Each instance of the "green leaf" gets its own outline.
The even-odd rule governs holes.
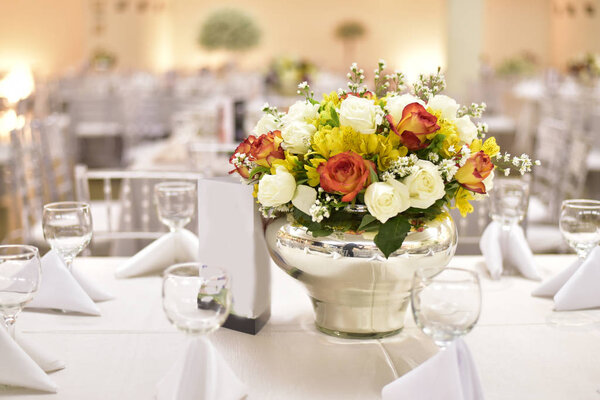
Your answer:
[[[312,97],[307,99],[312,105],[321,104],[313,98]]]
[[[370,214],[366,214],[363,218],[358,228],[359,231],[361,231],[365,229],[368,226],[378,220],[373,216]]]
[[[406,217],[399,215],[390,219],[386,223],[382,224],[377,235],[375,237],[374,241],[377,246],[382,252],[386,258],[395,251],[401,247],[404,240],[411,228],[411,225]]]
[[[270,168],[262,166],[255,166],[257,167],[253,168],[249,176],[251,180],[255,175],[262,173],[265,173],[270,171]]]
[[[369,167],[369,171],[371,183],[379,182],[378,176],[374,169],[375,168]]]
[[[339,127],[340,125],[338,114],[333,106],[330,107],[331,118],[334,124],[333,127]]]

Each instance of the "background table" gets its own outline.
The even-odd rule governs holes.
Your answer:
[[[58,394],[45,394],[21,388],[0,388],[0,397],[14,399],[152,399],[156,383],[166,372],[186,345],[186,339],[167,322],[161,307],[161,279],[157,276],[118,280],[113,277],[114,271],[124,258],[78,258],[74,267],[82,269],[116,296],[115,300],[99,303],[102,317],[26,311],[19,318],[17,326],[23,335],[51,350],[67,363],[67,368],[49,375],[60,387]],[[435,345],[416,328],[409,313],[406,327],[401,334],[382,340],[359,341],[338,339],[321,334],[314,328],[311,305],[301,286],[274,266],[272,319],[256,337],[222,328],[212,336],[211,340],[238,375],[250,388],[249,399],[378,399],[383,386],[421,363],[437,351]],[[465,339],[472,351],[487,399],[600,399],[600,310],[561,313],[552,311],[552,300],[531,297],[530,293],[537,283],[518,277],[504,277],[498,281],[488,280],[481,257],[456,256],[450,264],[477,270],[482,274],[483,306],[480,322]],[[536,256],[542,275],[547,278],[575,260],[575,256]]]

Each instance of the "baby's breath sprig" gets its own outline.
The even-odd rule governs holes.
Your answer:
[[[516,170],[522,175],[528,172],[531,172],[533,165],[539,166],[542,163],[538,160],[531,160],[527,154],[523,154],[520,156],[512,156],[508,153],[504,153],[503,155],[499,153],[499,154],[495,156],[496,160],[495,159],[494,163],[497,169],[502,172],[505,176],[509,176],[512,170]]]
[[[384,96],[389,88],[390,84],[388,77],[389,75],[382,76],[383,72],[386,67],[385,60],[380,59],[378,63],[378,68],[374,70],[374,76],[375,92],[377,96]]]
[[[350,68],[350,72],[346,75],[349,80],[348,85],[350,92],[359,93],[359,88],[361,84],[363,84],[365,77],[363,69],[359,69],[356,63],[353,63]]]
[[[311,90],[309,85],[307,81],[302,81],[298,86],[297,94],[300,95],[304,95],[306,99],[306,101],[312,103],[312,104],[316,104],[316,102],[314,98],[314,92]]]
[[[429,98],[443,91],[446,87],[445,77],[441,72],[441,67],[439,67],[436,73],[427,75],[423,74],[420,74],[418,79],[413,85],[414,92],[417,97],[426,102],[430,99]]]
[[[482,115],[486,108],[486,103],[476,104],[477,103],[472,103],[470,106],[462,105],[457,112],[457,115],[459,118],[463,116],[467,115],[474,118],[481,118]]]
[[[394,90],[392,91],[398,94],[405,90],[405,77],[403,73],[399,71],[395,70],[394,74],[389,74],[385,76],[386,79],[393,84]]]
[[[275,122],[280,123],[285,113],[279,112],[276,106],[271,106],[267,103],[265,103],[262,108],[262,112],[266,114],[272,115],[274,118]]]
[[[487,123],[483,123],[479,122],[476,124],[477,134],[477,138],[480,139],[484,139],[486,136],[488,132],[488,127]]]

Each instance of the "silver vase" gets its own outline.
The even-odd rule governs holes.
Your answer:
[[[405,239],[401,248],[386,259],[371,239],[360,234],[346,233],[335,233],[328,236],[315,238],[303,227],[292,224],[285,218],[276,219],[266,229],[266,239],[271,255],[276,264],[288,274],[304,284],[312,301],[315,313],[315,322],[318,329],[329,335],[348,338],[380,338],[398,333],[404,326],[405,315],[409,302],[413,271],[420,267],[442,267],[447,265],[455,253],[457,241],[456,227],[451,217],[447,215],[427,223],[419,232],[410,232]]]

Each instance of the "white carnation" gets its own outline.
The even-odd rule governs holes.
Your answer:
[[[441,117],[445,119],[452,120],[456,119],[456,115],[459,108],[459,106],[455,100],[445,95],[436,95],[429,99],[427,106],[435,111],[441,111]]]
[[[471,144],[472,141],[477,138],[477,128],[475,124],[471,120],[469,116],[466,115],[456,119],[454,122],[457,128],[460,140],[467,144]]]
[[[392,117],[395,123],[398,124],[401,119],[403,110],[407,105],[415,102],[425,106],[425,103],[420,99],[410,94],[404,94],[399,96],[395,96],[388,98],[387,102],[385,107],[387,111]]]
[[[365,134],[371,134],[376,132],[378,124],[382,123],[382,111],[380,107],[374,104],[374,100],[349,95],[341,104],[339,114],[339,118],[341,126],[349,126],[358,132]]]
[[[441,175],[436,165],[427,160],[420,160],[414,165],[418,168],[404,179],[404,183],[408,187],[410,198],[410,206],[416,208],[425,209],[431,206],[437,200],[441,198],[445,195],[445,186]]]
[[[283,126],[285,127],[281,130],[281,134],[283,141],[283,147],[290,152],[296,154],[303,154],[307,153],[310,146],[310,141],[316,130],[315,126],[302,121],[293,121]]]
[[[261,118],[257,123],[253,131],[256,136],[259,136],[275,130],[279,130],[279,125],[272,114],[264,114]]]
[[[369,213],[383,223],[409,208],[410,204],[409,192],[407,186],[394,179],[384,182],[375,182],[368,186],[364,197]]]
[[[296,181],[292,174],[289,173],[286,168],[281,166],[277,168],[275,175],[264,175],[260,181],[259,180],[257,197],[258,201],[265,207],[276,207],[287,203],[293,198],[296,188]]]
[[[284,124],[290,123],[294,121],[309,122],[317,118],[318,114],[319,104],[312,104],[306,101],[298,101],[290,107],[287,114],[283,118]]]

